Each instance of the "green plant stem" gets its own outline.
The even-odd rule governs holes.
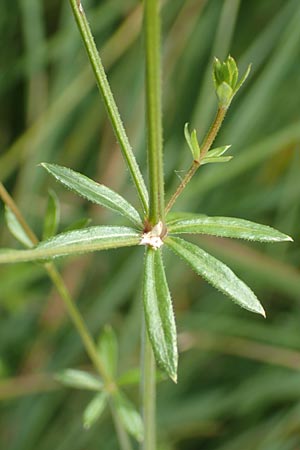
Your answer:
[[[80,32],[100,91],[106,107],[112,125],[122,151],[123,156],[127,164],[132,178],[137,190],[143,209],[146,214],[148,213],[148,194],[143,177],[141,173],[127,136],[116,104],[100,57],[86,17],[81,2],[78,0],[69,0]]]
[[[156,368],[155,360],[150,341],[147,333],[145,321],[143,321],[142,340],[143,345],[142,352],[142,359],[141,363],[143,380],[142,385],[142,412],[144,424],[144,440],[141,446],[141,450],[156,450],[156,427],[155,423],[156,399],[156,378],[155,374]]]
[[[161,72],[160,49],[160,19],[159,2],[156,0],[144,0],[144,32],[146,65],[145,74],[146,82],[146,106],[147,128],[148,163],[149,169],[149,188],[150,194],[149,217],[149,222],[153,225],[157,224],[160,220],[164,223],[164,182],[163,165],[162,142],[162,123],[161,100]]]
[[[57,289],[60,295],[63,300],[68,313],[80,336],[87,352],[94,366],[103,379],[106,386],[111,389],[112,381],[108,375],[102,362],[97,351],[97,349],[93,340],[76,305],[70,295],[65,285],[63,280],[55,267],[52,263],[46,263],[45,267],[50,277]]]
[[[116,391],[117,387],[107,372],[104,366],[93,339],[81,315],[62,278],[53,263],[45,263],[44,266],[49,276],[56,288],[60,296],[77,331],[80,336],[86,351],[93,365],[103,380],[107,391],[110,392]],[[0,183],[0,197],[7,206],[12,210],[24,231],[32,243],[34,245],[38,244],[39,240],[26,221],[18,207],[1,182]],[[124,428],[120,421],[115,419],[116,414],[114,412],[112,407],[112,410],[120,447],[123,450],[131,450],[130,441]]]
[[[206,156],[212,145],[219,131],[226,114],[228,108],[218,107],[217,113],[213,122],[211,126],[200,147],[201,151],[200,155],[199,160],[194,160],[190,168],[182,180],[180,184],[170,199],[166,207],[166,214],[170,211],[173,206],[178,198],[192,178],[200,166],[202,161]]]
[[[145,60],[146,104],[147,140],[148,165],[149,175],[149,188],[150,196],[148,221],[152,226],[156,225],[160,220],[163,224],[165,217],[164,204],[164,181],[163,164],[162,131],[161,90],[161,71],[160,48],[160,12],[158,0],[144,0],[144,26]],[[148,337],[145,323],[143,320],[143,346],[141,366],[142,366],[142,407],[144,427],[144,440],[141,447],[144,450],[156,450],[156,432],[155,428],[156,406],[156,391],[155,368],[155,361],[151,345]]]

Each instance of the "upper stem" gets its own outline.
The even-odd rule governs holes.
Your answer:
[[[165,212],[167,214],[173,206],[176,201],[196,172],[210,149],[219,131],[226,114],[228,108],[220,106],[217,111],[215,118],[211,126],[200,147],[201,151],[199,159],[194,161],[185,176],[167,204]]]
[[[200,166],[202,160],[204,159],[211,147],[219,131],[225,116],[228,108],[227,108],[220,106],[217,111],[215,118],[211,126],[200,147],[201,151],[199,160],[199,164]]]
[[[80,0],[69,0],[79,29],[92,67],[96,78],[97,83],[105,104],[112,125],[122,151],[123,156],[128,166],[130,173],[135,185],[145,213],[148,214],[148,193],[144,181],[124,128],[120,115],[107,79],[103,65],[93,37]]]
[[[160,17],[159,4],[158,0],[144,0],[144,33],[145,45],[146,67],[146,103],[147,125],[147,139],[148,155],[149,177],[150,203],[149,208],[149,221],[153,226],[160,221],[164,222],[164,183],[163,164],[162,141],[162,122],[161,99],[161,72],[160,49]]]

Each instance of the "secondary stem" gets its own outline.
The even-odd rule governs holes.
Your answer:
[[[145,45],[146,67],[146,101],[147,123],[147,136],[150,196],[149,216],[149,220],[152,225],[157,224],[160,220],[164,222],[164,182],[162,144],[162,123],[161,100],[161,72],[160,49],[160,19],[159,2],[156,0],[144,0],[144,33]]]
[[[171,209],[179,196],[183,191],[200,166],[203,160],[207,154],[211,147],[219,131],[226,114],[228,108],[219,107],[217,113],[213,122],[211,126],[200,147],[201,151],[199,159],[194,161],[185,176],[167,204],[165,212],[167,214]]]
[[[100,91],[106,107],[112,125],[122,151],[123,156],[128,166],[132,178],[136,187],[145,213],[148,213],[148,193],[143,178],[131,147],[126,133],[116,104],[100,57],[93,37],[80,0],[69,0],[88,55]]]
[[[107,392],[117,389],[116,385],[107,372],[103,364],[93,339],[83,319],[62,278],[53,263],[46,263],[44,266],[49,276],[56,288],[60,296],[77,331],[80,336],[86,351],[95,368],[104,381]],[[38,238],[27,223],[21,212],[16,204],[1,182],[0,183],[0,196],[5,204],[9,207],[16,217],[30,241],[35,245],[39,242]],[[130,440],[122,424],[114,419],[121,450],[131,450]]]

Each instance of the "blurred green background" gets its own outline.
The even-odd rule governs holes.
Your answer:
[[[267,320],[240,309],[181,264],[172,264],[171,254],[166,253],[167,272],[176,312],[181,353],[178,385],[163,380],[158,386],[158,431],[161,450],[300,450],[300,250],[299,245],[300,197],[300,97],[300,0],[163,0],[164,128],[166,188],[168,197],[189,165],[190,155],[183,137],[184,122],[190,122],[202,137],[217,107],[211,77],[212,56],[224,58],[230,51],[243,71],[252,61],[251,75],[233,103],[217,140],[218,145],[232,144],[230,152],[235,157],[229,164],[202,168],[179,201],[177,209],[215,215],[239,217],[271,225],[294,237],[294,244],[258,245],[224,239],[194,238],[206,249],[226,263],[257,293],[267,312]],[[45,160],[68,166],[108,185],[137,205],[137,201],[99,95],[67,0],[18,0],[0,4],[0,96],[0,177],[37,233],[41,233],[49,188],[54,189],[61,202],[61,230],[81,217],[91,217],[92,224],[119,223],[119,219],[75,196],[53,181],[37,164]],[[0,447],[7,450],[112,450],[118,448],[109,414],[88,432],[82,430],[81,413],[92,395],[86,392],[65,389],[54,382],[52,374],[67,367],[90,368],[89,361],[56,293],[41,266],[32,264],[0,266],[0,415]],[[105,323],[111,323],[120,339],[120,371],[138,366],[141,310],[140,287],[141,250],[121,250],[61,260],[59,267],[94,336],[98,336]],[[145,147],[143,51],[141,34],[141,2],[134,0],[82,0],[89,19],[134,150],[145,174]],[[0,247],[19,247],[6,229],[2,203],[0,209]],[[127,392],[138,405],[139,389],[135,386]]]

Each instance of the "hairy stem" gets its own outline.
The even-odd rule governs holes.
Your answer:
[[[69,0],[79,29],[100,91],[106,107],[110,120],[119,143],[125,160],[136,188],[145,213],[148,214],[148,193],[141,173],[127,136],[116,104],[98,51],[81,3],[79,0]]]
[[[178,198],[192,178],[200,166],[203,160],[207,154],[211,147],[219,131],[226,114],[228,108],[219,107],[217,113],[213,122],[211,126],[200,147],[201,151],[199,160],[194,160],[190,168],[182,180],[180,184],[170,199],[166,207],[165,213],[167,214],[171,209]]]
[[[147,125],[147,139],[148,155],[149,177],[150,203],[149,208],[149,222],[153,225],[157,224],[160,220],[164,222],[164,182],[163,165],[162,142],[162,123],[161,100],[161,72],[160,49],[160,19],[159,2],[156,0],[145,0],[144,5],[144,32],[146,65],[146,103]]]

